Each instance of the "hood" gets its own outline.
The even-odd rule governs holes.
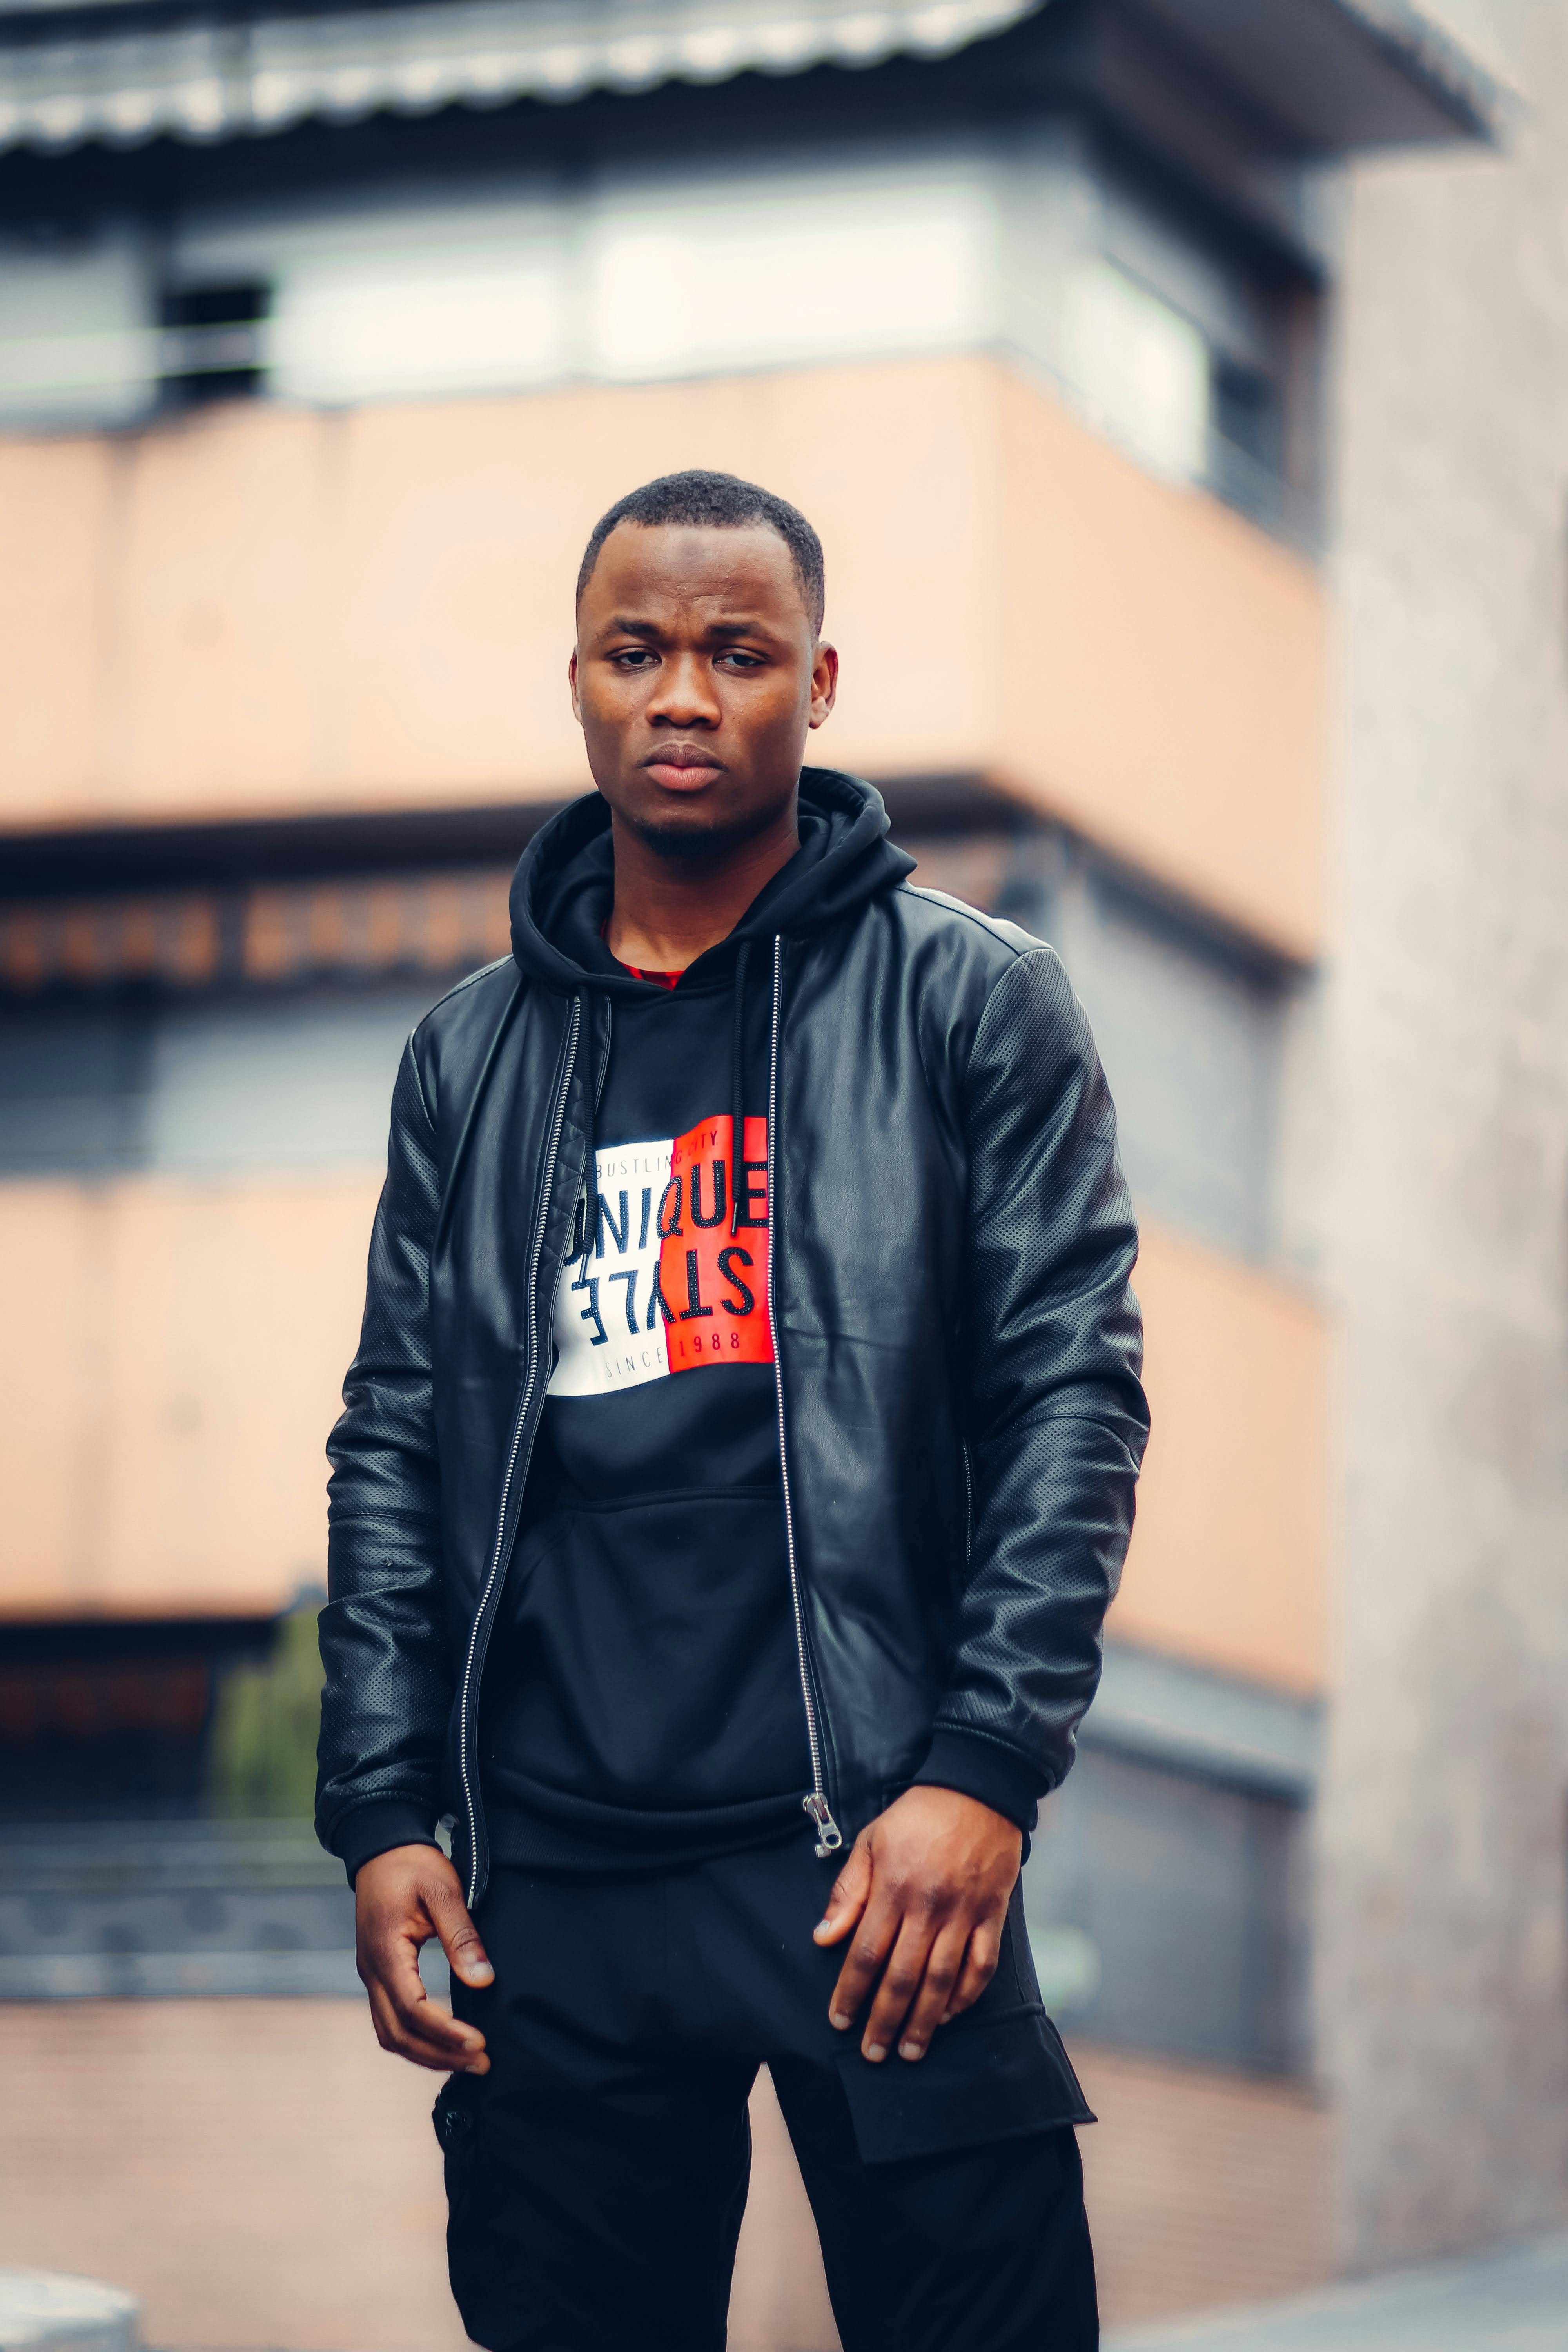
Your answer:
[[[839,772],[809,767],[802,770],[799,790],[800,849],[763,888],[728,937],[694,961],[684,982],[727,984],[739,946],[752,938],[808,935],[847,917],[912,872],[915,861],[889,841],[889,819],[881,797],[869,784]],[[513,877],[510,903],[513,955],[524,975],[561,993],[574,993],[586,983],[609,995],[636,993],[649,986],[618,966],[599,935],[614,896],[610,807],[595,791],[574,802],[543,826],[525,849]]]

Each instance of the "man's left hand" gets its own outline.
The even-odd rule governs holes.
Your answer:
[[[972,2005],[989,1982],[997,1964],[1007,1905],[1020,1868],[1023,1835],[1016,1825],[978,1801],[939,1786],[912,1787],[860,1833],[833,1888],[825,1916],[814,1932],[817,1944],[829,1947],[854,1932],[830,2004],[830,2021],[840,2031],[852,2027],[874,1985],[878,1987],[860,2045],[867,2059],[880,2063],[895,2044],[906,2061],[922,2058],[936,2028]]]

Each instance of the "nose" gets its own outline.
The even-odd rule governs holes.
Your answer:
[[[709,662],[694,650],[668,655],[659,672],[658,688],[645,712],[649,723],[679,730],[696,728],[716,729],[721,721],[721,710]]]

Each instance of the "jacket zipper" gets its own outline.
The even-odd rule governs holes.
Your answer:
[[[813,1785],[802,1806],[816,1828],[816,1855],[824,1860],[843,1847],[844,1836],[833,1815],[826,1791],[820,1729],[811,1678],[794,1528],[785,1436],[785,1417],[781,1351],[775,1311],[781,1228],[776,1211],[775,1156],[777,1144],[777,1073],[782,980],[783,937],[775,935],[770,1050],[768,1134],[769,1306],[772,1321],[782,1490],[788,1570],[796,1646],[797,1664],[806,1727]]]
[[[480,1875],[479,1807],[470,1764],[470,1701],[481,1656],[481,1634],[488,1632],[488,1614],[502,1561],[508,1507],[536,1382],[538,1361],[537,1326],[538,1277],[558,1151],[575,1060],[582,1013],[581,997],[574,1001],[550,1136],[530,1265],[528,1289],[526,1371],[503,1483],[492,1561],[471,1632],[460,1693],[459,1716],[459,1764],[468,1833],[469,1868],[467,1901],[471,1909],[477,1898]]]

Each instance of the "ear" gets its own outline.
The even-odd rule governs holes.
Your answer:
[[[837,649],[829,643],[819,643],[816,648],[813,668],[809,728],[819,728],[831,713],[836,701],[839,666]]]
[[[568,675],[569,689],[574,715],[580,727],[584,723],[577,681],[578,659],[576,651],[574,647],[568,663]]]

